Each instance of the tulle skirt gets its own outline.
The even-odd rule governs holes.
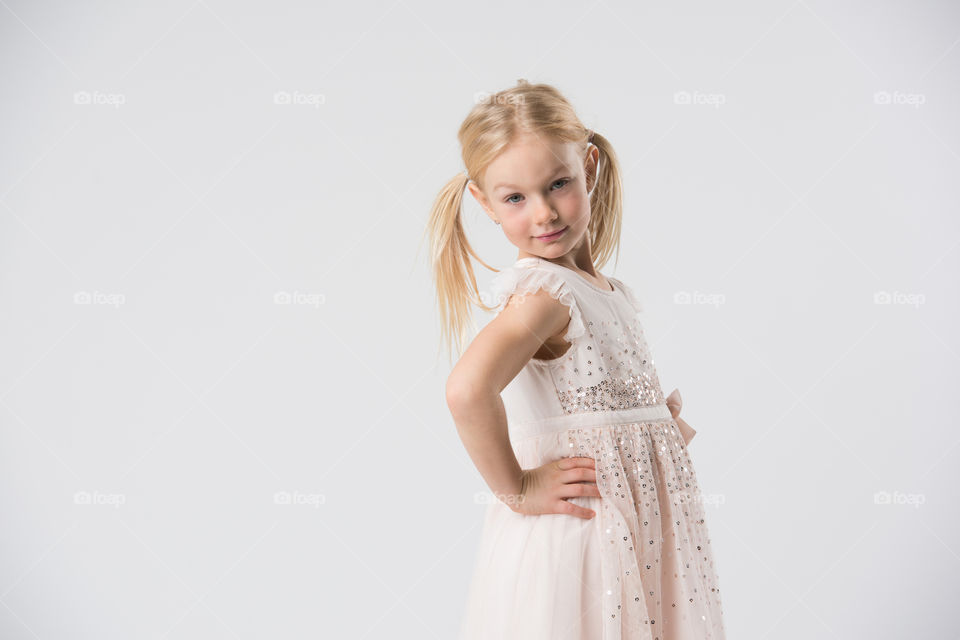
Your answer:
[[[705,506],[683,436],[664,405],[541,421],[512,442],[521,468],[532,468],[563,457],[588,456],[595,458],[600,497],[574,497],[569,501],[597,512],[596,517],[585,519],[565,514],[520,515],[497,499],[488,506],[461,629],[460,640],[564,640],[721,640],[725,639],[718,580],[705,517]]]

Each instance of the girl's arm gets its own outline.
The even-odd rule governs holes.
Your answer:
[[[446,384],[446,401],[455,422],[458,433],[473,462],[495,495],[519,496],[521,492],[521,469],[509,441],[505,410],[500,393],[550,337],[561,335],[570,321],[569,308],[541,289],[533,293],[513,295],[503,310],[480,331],[465,351],[451,372]]]

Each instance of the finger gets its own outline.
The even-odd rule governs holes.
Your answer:
[[[562,472],[560,477],[564,483],[587,482],[596,483],[596,471],[592,468],[578,467]]]
[[[590,519],[596,515],[595,511],[580,506],[566,500],[560,500],[557,506],[557,512],[559,513],[566,514],[586,519]]]
[[[562,458],[555,463],[560,470],[567,470],[575,468],[584,467],[595,468],[595,460],[591,457],[571,457],[567,458]]]
[[[562,485],[558,493],[559,497],[563,498],[580,497],[602,497],[599,489],[595,484],[585,483],[574,483]]]

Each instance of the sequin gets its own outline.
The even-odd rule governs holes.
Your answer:
[[[516,444],[517,458],[525,468],[566,449],[565,456],[592,456],[596,461],[597,486],[604,498],[598,512],[604,552],[602,562],[616,586],[604,590],[602,603],[607,615],[609,638],[648,638],[637,631],[640,625],[662,625],[660,639],[669,640],[682,630],[689,637],[720,640],[724,638],[720,592],[700,490],[684,440],[671,433],[677,429],[670,419],[570,429],[525,439]],[[664,575],[674,576],[672,581],[665,581]]]
[[[522,259],[502,276],[500,294],[509,294],[513,286],[533,291],[540,285],[570,309],[569,349],[559,359],[528,362],[504,396],[511,442],[521,468],[530,469],[564,457],[592,457],[595,462],[597,486],[602,498],[580,502],[597,511],[597,523],[587,528],[573,516],[520,516],[501,503],[491,505],[460,640],[494,637],[539,640],[568,637],[626,640],[725,640],[719,582],[706,523],[704,502],[687,446],[669,412],[638,314],[640,307],[633,292],[620,280],[608,276],[615,289],[605,292],[567,268],[538,259]],[[596,590],[579,589],[578,572],[599,572],[600,581]],[[622,418],[640,415],[642,420]]]
[[[558,395],[564,411],[568,413],[576,413],[589,411],[620,410],[635,407],[656,405],[665,401],[658,380],[649,372],[631,374],[624,378],[609,378],[587,387],[582,386],[562,391],[558,390]]]

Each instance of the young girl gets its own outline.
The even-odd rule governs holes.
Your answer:
[[[621,182],[618,163],[610,141],[584,127],[566,99],[552,86],[522,81],[472,108],[458,133],[466,170],[443,188],[431,212],[432,259],[445,338],[460,350],[473,304],[498,312],[463,352],[446,383],[446,400],[465,448],[497,499],[488,507],[461,633],[461,639],[569,639],[720,640],[725,637],[718,580],[698,484],[687,446],[695,431],[679,418],[680,392],[664,397],[637,313],[642,309],[633,291],[621,281],[597,270],[618,246],[621,217]],[[459,215],[465,187],[519,252],[517,262],[494,277],[495,307],[482,303],[470,259],[480,259],[467,242]]]

